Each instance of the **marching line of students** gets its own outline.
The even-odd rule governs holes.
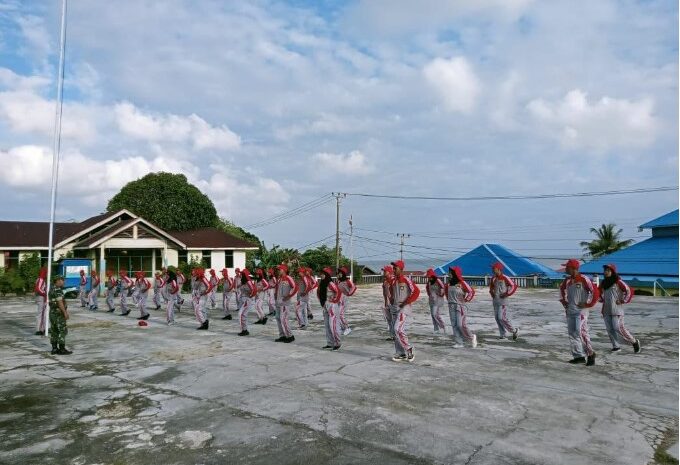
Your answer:
[[[221,278],[217,277],[215,270],[210,270],[208,279],[203,268],[194,268],[191,273],[191,301],[199,330],[209,330],[208,304],[215,309],[217,288],[222,284],[222,320],[232,320],[232,299],[238,312],[239,336],[249,336],[248,315],[254,308],[258,319],[252,324],[265,325],[269,316],[275,315],[279,336],[274,342],[292,343],[295,339],[290,327],[289,314],[294,310],[299,330],[304,330],[313,317],[309,297],[314,290],[323,312],[326,345],[322,349],[340,350],[342,337],[351,334],[351,329],[346,314],[350,298],[356,294],[357,287],[349,278],[348,268],[342,267],[336,271],[337,279],[333,279],[333,270],[329,267],[323,268],[319,280],[315,279],[311,268],[299,267],[295,279],[288,274],[288,265],[282,264],[267,270],[257,269],[254,276],[246,269],[236,269],[234,278],[230,278],[228,269],[221,270]],[[596,354],[590,341],[588,319],[590,309],[600,302],[606,330],[612,344],[612,354],[621,351],[620,343],[629,344],[637,354],[641,349],[640,342],[625,328],[623,305],[632,302],[633,290],[618,276],[615,264],[604,265],[604,280],[596,287],[588,277],[579,273],[580,261],[572,259],[563,264],[567,275],[559,287],[560,301],[564,308],[572,358],[569,363],[595,365]],[[105,294],[108,312],[115,312],[114,294],[119,289],[121,317],[131,313],[127,299],[129,295],[140,311],[139,321],[145,321],[150,316],[146,306],[149,291],[153,289],[153,304],[158,311],[166,301],[166,323],[174,325],[174,312],[182,307],[181,287],[185,279],[181,272],[164,268],[156,273],[152,284],[142,271],[135,272],[135,281],[129,278],[127,270],[121,269],[117,280],[112,271],[106,271]],[[446,325],[440,311],[448,305],[453,348],[462,348],[466,341],[473,349],[478,345],[477,336],[468,327],[468,308],[475,296],[475,290],[463,278],[463,269],[452,266],[443,280],[430,268],[426,273],[426,291],[434,335],[446,335]],[[383,267],[383,312],[389,334],[386,340],[394,343],[395,351],[392,361],[415,361],[414,349],[406,333],[413,316],[412,305],[419,298],[420,290],[404,272],[405,263],[399,260]],[[511,321],[507,301],[517,290],[517,284],[503,273],[503,264],[498,262],[491,265],[492,275],[489,285],[494,317],[501,339],[518,340],[519,327]],[[45,335],[44,322],[47,300],[45,293],[46,268],[42,268],[35,285],[37,307],[35,335]],[[81,270],[79,296],[81,306],[96,312],[99,278],[95,271],[91,272],[92,286],[88,294],[86,274]],[[265,304],[270,312],[265,314]]]

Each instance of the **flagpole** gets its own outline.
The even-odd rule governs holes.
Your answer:
[[[350,224],[350,279],[353,283],[354,282],[353,277],[353,224],[352,215],[350,215],[349,226]]]
[[[55,121],[53,143],[52,177],[48,249],[47,274],[46,292],[48,300],[51,286],[51,274],[53,258],[53,248],[54,226],[57,192],[61,137],[62,114],[63,102],[63,88],[64,72],[66,28],[67,0],[62,0],[60,40],[60,49],[59,66],[57,72],[57,93],[55,113]],[[44,320],[45,334],[48,334],[49,328],[49,311],[44,311]]]

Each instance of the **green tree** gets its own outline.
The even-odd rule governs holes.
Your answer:
[[[598,228],[590,228],[590,232],[595,234],[596,238],[591,241],[582,241],[580,244],[584,251],[584,258],[597,258],[623,249],[634,243],[633,239],[624,240],[620,240],[623,229],[619,228],[613,223],[603,224]]]
[[[126,209],[144,218],[163,229],[172,230],[186,230],[207,227],[216,227],[220,222],[215,208],[211,200],[196,187],[188,182],[185,175],[159,172],[149,174],[125,185],[108,203],[107,211],[111,212]]]
[[[34,283],[38,276],[41,266],[41,260],[40,255],[36,252],[31,254],[25,255],[19,263],[18,272],[24,284],[24,288],[28,290],[32,289]]]

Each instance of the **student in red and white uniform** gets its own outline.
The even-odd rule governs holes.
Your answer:
[[[209,269],[209,275],[210,273],[209,281],[212,287],[210,292],[208,298],[210,304],[210,308],[212,309],[216,308],[216,300],[215,296],[219,282],[219,280],[214,269]]]
[[[467,304],[472,301],[475,295],[475,290],[462,278],[462,269],[457,266],[449,268],[449,276],[445,288],[449,309],[449,314],[452,326],[453,348],[459,348],[463,347],[462,341],[459,342],[460,339],[469,341],[474,349],[477,345],[477,336],[470,331],[467,324]]]
[[[388,341],[394,341],[395,336],[394,325],[390,308],[390,296],[392,281],[394,277],[393,273],[394,273],[392,265],[387,265],[382,268],[383,274],[383,281],[382,285],[383,297],[383,308],[382,306],[383,315],[387,324],[389,335],[386,339]]]
[[[161,304],[163,289],[165,283],[161,271],[156,271],[155,274],[153,284],[153,302],[157,311],[161,308]]]
[[[192,278],[191,282],[192,286],[192,302],[196,318],[200,326],[196,329],[201,330],[209,330],[209,322],[208,313],[206,309],[206,299],[211,289],[210,283],[206,276],[203,268],[198,267],[192,270]]]
[[[87,307],[87,283],[88,279],[85,270],[81,269],[79,275],[80,275],[79,288],[79,297],[81,308]]]
[[[291,332],[288,319],[289,315],[289,311],[294,307],[293,299],[298,291],[297,286],[293,278],[288,275],[288,266],[284,264],[276,266],[277,274],[277,282],[275,290],[276,310],[276,317],[279,334],[279,338],[274,341],[288,343],[292,342],[296,339]]]
[[[150,315],[146,308],[146,303],[148,295],[148,292],[151,287],[151,282],[145,277],[145,273],[143,271],[139,271],[135,273],[136,278],[135,282],[135,286],[137,293],[137,304],[140,311],[140,316],[137,320],[147,320]]]
[[[228,269],[225,268],[221,270],[222,278],[221,280],[223,288],[223,296],[222,300],[224,316],[221,318],[224,320],[232,320],[230,305],[231,300],[235,297],[235,291],[236,285],[234,280],[229,275]],[[238,302],[236,302],[237,311],[238,309]]]
[[[113,270],[107,270],[106,275],[107,279],[105,285],[106,289],[105,294],[107,307],[109,313],[113,313],[115,310],[114,295],[115,297],[115,290],[118,284],[116,279],[113,274]]]
[[[318,283],[314,276],[312,268],[307,267],[305,270],[310,286],[309,290],[307,291],[308,295],[312,295],[315,291],[318,285]],[[312,306],[308,301],[307,310],[307,319],[312,321],[313,317]]]
[[[259,267],[256,271],[256,278],[255,282],[257,289],[257,295],[255,305],[255,309],[258,316],[258,320],[253,324],[260,324],[265,325],[268,319],[263,309],[264,303],[268,296],[269,284],[266,278],[264,270]]]
[[[297,301],[295,309],[296,311],[296,317],[298,324],[298,329],[306,329],[308,322],[309,295],[312,285],[309,279],[306,275],[306,267],[301,267],[297,269],[298,278],[296,281],[296,285],[298,286]]]
[[[507,315],[507,305],[506,307],[507,298],[513,295],[517,289],[517,284],[503,273],[503,264],[497,262],[492,265],[492,271],[493,275],[489,284],[489,291],[492,298],[495,320],[499,330],[499,339],[506,339],[506,332],[512,333],[512,339],[516,341],[519,328],[512,325]]]
[[[241,279],[239,285],[239,294],[240,298],[239,305],[239,321],[241,332],[237,334],[240,336],[245,336],[249,335],[247,320],[248,313],[255,305],[257,294],[257,286],[251,278],[249,270],[246,268],[240,273]]]
[[[166,320],[168,325],[174,325],[175,323],[174,315],[176,304],[176,295],[179,291],[179,288],[175,272],[171,270],[166,271],[167,278],[165,282],[164,288],[167,296],[166,311]]]
[[[181,306],[183,305],[185,301],[182,296],[183,287],[186,282],[186,277],[178,267],[175,271],[176,276],[176,280],[178,287],[178,291],[175,295],[175,304],[179,312],[181,310]]]
[[[392,359],[395,361],[414,361],[414,352],[406,334],[407,326],[412,314],[411,305],[416,301],[420,294],[420,290],[412,281],[412,280],[403,274],[405,264],[401,259],[392,263],[394,273],[394,277],[391,281],[390,292],[390,309],[394,323],[395,333],[395,354]]]
[[[444,321],[441,315],[441,308],[444,302],[445,292],[445,286],[441,279],[437,277],[433,269],[429,268],[426,273],[427,280],[426,289],[431,316],[432,321],[435,334],[446,334]]]
[[[595,305],[599,298],[599,292],[588,277],[579,273],[580,263],[577,259],[570,259],[564,265],[567,276],[560,286],[560,301],[565,309],[571,350],[573,358],[569,363],[576,364],[584,363],[588,366],[595,365],[596,354],[593,349],[589,335],[588,322],[588,310]]]
[[[94,311],[98,310],[98,295],[99,291],[100,279],[98,274],[95,270],[91,270],[91,288],[88,294],[88,302],[89,310]]]
[[[234,283],[235,289],[235,295],[237,308],[238,308],[240,300],[240,286],[239,284],[241,280],[241,272],[240,268],[236,268],[235,271]]]
[[[36,330],[35,335],[45,336],[45,314],[47,303],[46,287],[47,271],[47,267],[40,268],[38,279],[37,277],[34,287],[34,291],[36,298],[37,311],[36,314]]]
[[[633,348],[635,353],[639,353],[641,349],[639,340],[634,337],[624,326],[624,312],[623,305],[631,302],[634,292],[619,276],[615,264],[608,264],[603,266],[604,270],[604,278],[599,286],[600,300],[603,303],[601,312],[604,319],[606,329],[612,345],[612,353],[620,351],[620,341],[630,344]]]
[[[332,279],[333,270],[329,267],[323,269],[322,277],[318,282],[317,291],[317,295],[319,302],[323,309],[324,323],[326,339],[326,344],[323,349],[339,350],[341,346],[341,341],[338,317],[339,307],[342,294],[337,285]]]
[[[124,316],[128,315],[131,311],[127,306],[128,291],[132,288],[133,284],[133,280],[129,277],[126,269],[121,269],[119,272],[119,276],[121,284],[120,296],[120,300],[121,312],[120,316]]]
[[[275,294],[276,286],[278,279],[277,279],[275,270],[273,268],[269,268],[267,273],[269,288],[267,296],[267,302],[269,311],[268,316],[274,316],[276,313],[276,299]]]
[[[350,334],[352,330],[350,328],[345,315],[348,308],[348,298],[354,295],[357,289],[356,285],[349,279],[349,270],[343,266],[338,271],[338,287],[342,295],[340,305],[339,318],[342,330],[345,336]]]

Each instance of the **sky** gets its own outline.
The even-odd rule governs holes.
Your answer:
[[[451,197],[586,192],[678,185],[678,4],[670,1],[403,0],[303,1],[118,0],[114,2],[69,1],[61,157],[57,220],[81,220],[105,210],[108,199],[128,182],[155,170],[182,173],[213,200],[220,216],[247,227],[334,192]],[[568,199],[458,202],[394,200],[349,196],[341,202],[342,247],[349,254],[349,215],[354,223],[353,255],[364,261],[393,259],[399,250],[397,233],[407,233],[405,258],[436,265],[484,242],[501,243],[525,255],[550,261],[580,254],[579,241],[592,238],[588,228],[612,221],[623,228],[623,237],[641,240],[650,235],[635,226],[678,207],[678,192]],[[60,2],[0,0],[0,215],[0,220],[48,220],[60,10]],[[334,245],[335,201],[331,199],[304,213],[251,230],[267,243],[300,248],[322,244]]]

